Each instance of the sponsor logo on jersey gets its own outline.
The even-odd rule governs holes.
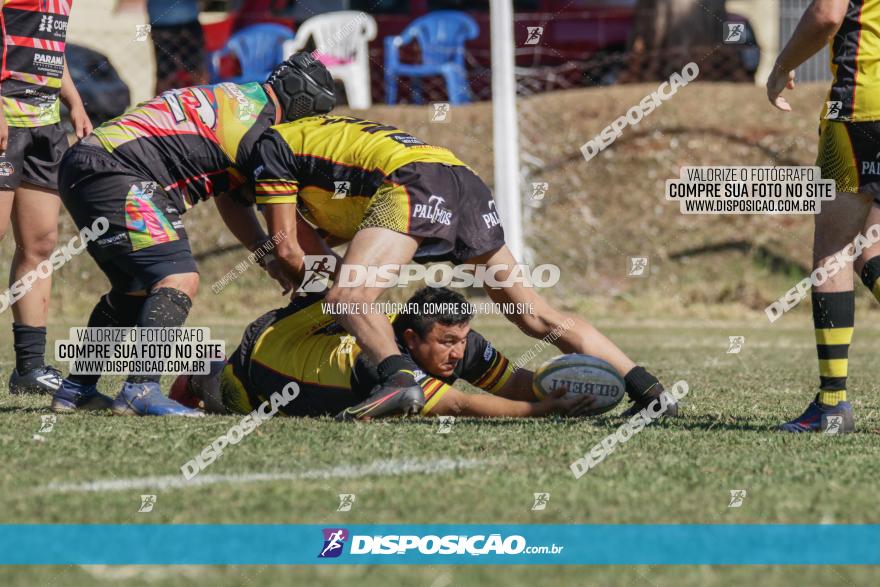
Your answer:
[[[34,63],[47,65],[58,66],[63,66],[63,55],[52,55],[40,53],[34,53]]]
[[[880,161],[861,161],[862,167],[861,171],[862,175],[880,175]]]
[[[106,246],[118,242],[127,238],[127,233],[119,233],[115,235],[96,241],[96,244],[100,246]]]
[[[388,139],[389,138],[405,146],[422,146],[427,144],[417,138],[412,136],[405,133],[397,133],[388,135]]]
[[[254,104],[250,102],[237,85],[232,83],[224,83],[220,85],[229,92],[234,97],[237,102],[239,107],[238,118],[241,120],[246,120],[256,114]]]
[[[40,23],[38,28],[38,32],[47,33],[53,33],[57,35],[59,33],[66,34],[68,26],[68,21],[65,19],[59,18],[53,15],[44,14],[41,17]]]
[[[413,211],[412,218],[428,219],[433,224],[438,223],[450,226],[452,218],[452,211],[444,207],[445,199],[439,196],[433,195],[429,197],[428,204],[416,204]]]
[[[490,200],[489,205],[489,212],[481,215],[488,229],[496,226],[500,225],[501,222],[497,212],[496,205],[494,200]]]

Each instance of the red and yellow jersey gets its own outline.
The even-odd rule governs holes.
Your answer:
[[[249,326],[223,375],[224,401],[231,410],[247,413],[289,383],[296,382],[301,389],[303,401],[296,401],[287,412],[293,415],[311,416],[332,415],[363,400],[380,381],[375,367],[361,352],[353,337],[345,332],[324,309],[322,295],[298,298],[285,308],[269,312]],[[468,333],[464,357],[456,366],[453,374],[446,378],[427,376],[417,378],[424,391],[426,402],[421,414],[428,414],[457,379],[462,379],[490,393],[496,393],[506,384],[514,370],[508,359],[480,334],[473,330]],[[407,350],[401,346],[401,352],[406,354]]]
[[[880,121],[880,0],[850,0],[845,19],[830,45],[831,69],[834,79],[827,103],[822,118],[844,121]]]
[[[235,189],[245,182],[241,171],[257,139],[274,122],[275,108],[259,82],[241,85],[226,83],[172,90],[141,104],[119,117],[105,123],[94,131],[94,135],[105,149],[131,169],[156,182],[169,192],[180,210],[184,211],[200,201]]]
[[[11,126],[22,127],[38,127],[57,123],[60,119],[60,104],[59,97],[64,65],[64,54],[68,20],[73,0],[1,0],[0,31],[2,35],[2,69],[0,73],[0,94],[7,123]]]

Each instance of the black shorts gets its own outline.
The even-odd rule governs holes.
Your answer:
[[[66,134],[59,123],[40,127],[9,127],[8,149],[0,155],[0,190],[16,190],[22,182],[51,190],[57,190],[57,178],[59,163],[69,144]]]
[[[128,168],[101,147],[78,143],[65,154],[60,165],[58,187],[63,202],[79,229],[92,225],[97,218],[107,218],[108,230],[88,246],[88,251],[111,281],[114,290],[131,292],[147,289],[168,275],[196,272],[196,264],[191,253],[186,233],[176,205],[156,183]]]
[[[378,227],[386,228],[423,239],[415,255],[418,261],[448,261],[462,263],[477,256],[497,250],[504,245],[504,234],[499,215],[490,189],[472,170],[464,166],[454,166],[441,163],[411,163],[400,168],[389,175],[376,192],[358,228]]]
[[[880,122],[850,122],[823,120],[820,129],[820,140],[816,165],[821,169],[822,178],[835,180],[837,192],[845,192],[869,194],[880,204],[880,161],[877,157],[880,150]]]

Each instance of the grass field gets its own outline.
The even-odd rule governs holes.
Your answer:
[[[522,141],[543,163],[529,179],[550,182],[546,199],[525,208],[526,237],[537,262],[559,264],[562,282],[546,295],[590,318],[630,354],[669,384],[683,378],[691,387],[680,420],[645,429],[580,480],[574,480],[567,466],[621,423],[614,415],[594,420],[458,421],[449,434],[439,434],[436,420],[416,420],[343,425],[324,420],[274,419],[226,452],[199,479],[215,482],[181,488],[179,467],[238,420],[227,416],[193,421],[77,416],[59,417],[53,430],[34,440],[49,399],[9,397],[4,385],[13,361],[7,312],[0,319],[0,523],[484,523],[879,523],[876,483],[880,476],[880,366],[875,360],[880,308],[858,284],[858,325],[851,353],[849,388],[856,409],[858,433],[847,437],[788,436],[771,431],[776,424],[799,413],[814,392],[818,376],[808,302],[770,326],[760,310],[803,277],[810,254],[810,217],[682,216],[675,205],[663,200],[663,184],[685,165],[810,165],[815,159],[816,115],[828,89],[819,85],[804,85],[789,97],[798,115],[781,116],[768,106],[762,89],[744,84],[697,84],[688,87],[586,166],[578,147],[657,86],[646,84],[560,92],[520,101]],[[325,585],[394,586],[549,585],[676,586],[877,585],[880,573],[868,567],[537,567],[127,567],[0,568],[0,586],[137,585]],[[185,218],[202,274],[202,287],[187,325],[208,326],[233,349],[246,322],[282,301],[264,275],[254,268],[214,296],[210,286],[244,258],[208,203],[193,210]],[[398,126],[432,143],[448,146],[491,183],[492,165],[490,103],[456,108],[453,124],[431,124],[428,107],[374,107],[369,117]],[[50,343],[82,321],[107,283],[85,255],[63,268],[54,278]],[[513,360],[533,344],[498,318],[479,317],[475,325]],[[629,255],[650,255],[650,279],[628,279],[624,270]],[[530,512],[534,492],[550,492],[547,510]],[[337,512],[339,492],[358,496],[351,512]],[[741,354],[727,354],[729,335],[747,337]],[[154,512],[138,513],[142,493],[158,496]],[[730,489],[748,491],[741,508],[728,508]],[[10,237],[0,245],[0,258],[9,260],[13,244]],[[62,240],[74,234],[70,219],[62,214]],[[104,392],[114,393],[119,377],[102,383]],[[663,544],[633,544],[633,549],[661,549]],[[246,476],[275,474],[274,481]],[[553,355],[548,349],[534,364]]]
[[[690,386],[682,420],[644,430],[580,480],[574,480],[567,466],[621,422],[614,415],[596,420],[457,421],[450,434],[438,434],[434,419],[340,425],[331,421],[275,418],[222,456],[206,471],[216,482],[196,487],[178,487],[179,467],[238,419],[212,416],[202,420],[142,419],[81,415],[59,417],[52,431],[35,440],[47,398],[0,395],[0,452],[4,461],[0,478],[0,521],[7,523],[661,523],[879,523],[875,484],[880,475],[880,404],[875,383],[880,375],[872,343],[880,329],[858,329],[851,355],[851,387],[859,433],[846,437],[784,435],[770,431],[775,424],[803,408],[817,379],[810,323],[791,315],[771,326],[761,322],[600,323],[616,341],[668,383],[684,378]],[[91,567],[0,571],[2,585],[80,585],[110,583],[165,585],[260,585],[358,582],[365,585],[426,585],[527,584],[676,585],[785,584],[802,579],[805,569],[648,567],[564,569],[390,568],[299,569],[272,567],[205,568]],[[531,345],[497,317],[480,317],[474,325],[513,358]],[[869,568],[823,568],[808,583],[819,585],[876,585],[877,573]],[[233,348],[241,327],[226,324],[215,332]],[[534,491],[552,494],[546,511],[530,511]],[[153,513],[137,513],[141,493],[158,495]],[[336,512],[339,492],[358,496],[351,512]],[[282,480],[258,481],[225,477],[257,473],[281,473]],[[730,489],[746,489],[747,496],[741,508],[728,508]],[[729,335],[746,336],[741,354],[727,354]],[[8,372],[12,357],[7,347],[2,349],[2,371]],[[403,462],[422,472],[398,473]],[[67,328],[57,324],[49,338],[63,334]]]

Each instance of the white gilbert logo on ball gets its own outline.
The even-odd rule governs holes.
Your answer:
[[[623,399],[625,392],[625,382],[610,364],[603,360],[592,356],[580,354],[568,354],[553,358],[541,365],[535,373],[533,380],[533,389],[541,398],[562,389],[568,394],[587,394],[594,398],[594,406],[588,415],[596,415],[604,413],[615,407]]]

